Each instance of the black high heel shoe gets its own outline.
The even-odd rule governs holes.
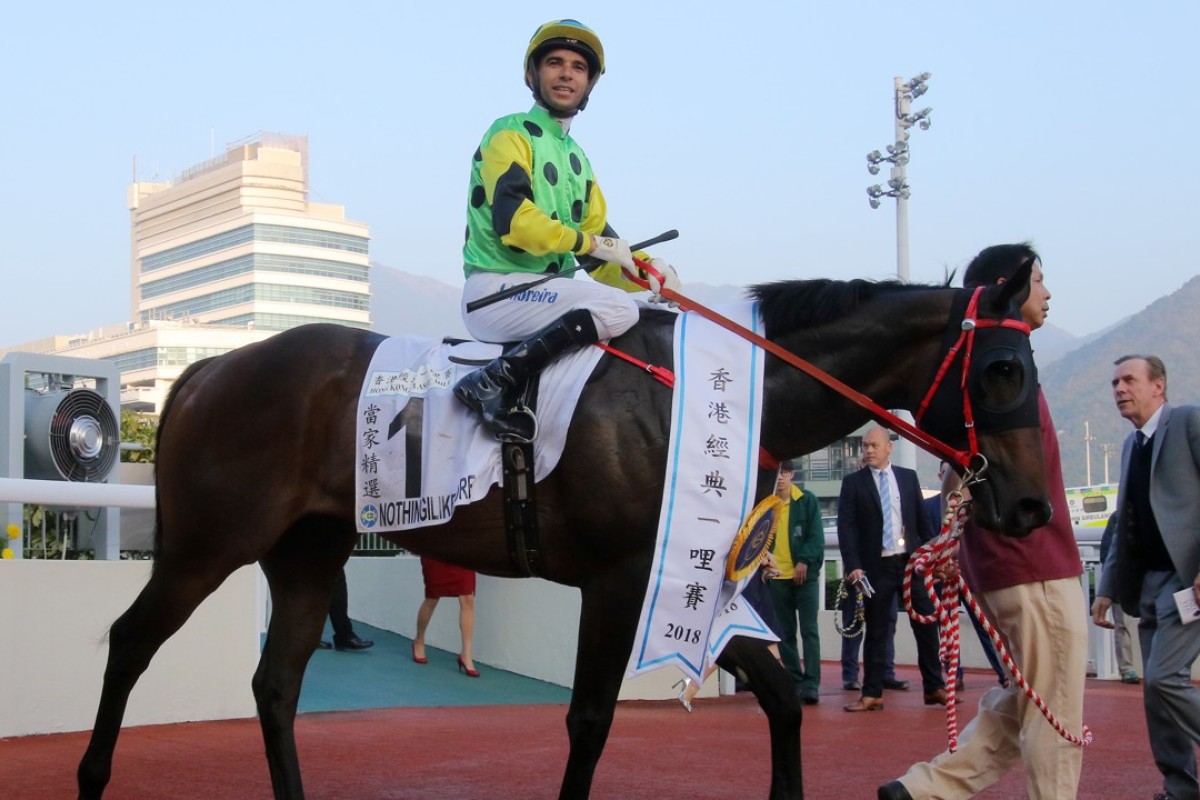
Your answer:
[[[467,667],[461,654],[459,654],[457,660],[458,667],[461,672],[465,673],[468,677],[477,678],[481,676],[480,670]]]

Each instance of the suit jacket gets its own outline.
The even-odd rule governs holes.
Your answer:
[[[1172,407],[1165,403],[1152,443],[1150,490],[1150,503],[1168,553],[1183,585],[1191,586],[1200,570],[1200,408],[1191,406]],[[1124,442],[1116,511],[1117,525],[1114,546],[1110,548],[1097,593],[1116,601],[1128,615],[1137,616],[1143,575],[1127,555],[1134,533],[1130,527],[1126,496],[1129,464],[1135,438],[1132,432]]]
[[[922,533],[920,544],[928,543],[937,537],[941,533],[942,511],[942,498],[940,494],[936,494],[923,500],[926,513],[926,527]]]
[[[838,537],[845,575],[860,568],[870,577],[873,573],[878,574],[883,546],[883,527],[882,510],[877,482],[870,468],[865,467],[845,477],[842,484],[838,507]],[[915,471],[892,464],[890,468],[896,480],[901,503],[901,517],[904,528],[905,550],[910,554],[916,550],[928,525],[928,516]]]

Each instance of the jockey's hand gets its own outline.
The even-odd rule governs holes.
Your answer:
[[[592,236],[588,254],[604,262],[615,262],[624,268],[634,272],[637,270],[629,244],[626,240],[614,237],[598,236]]]
[[[678,304],[661,296],[661,290],[665,288],[674,292],[679,292],[682,287],[676,270],[665,260],[657,258],[651,258],[649,262],[663,277],[662,283],[653,274],[647,276],[653,296],[649,299],[655,303],[666,303],[672,307],[677,307]]]
[[[1092,615],[1094,624],[1101,628],[1114,629],[1115,625],[1108,617],[1108,613],[1112,603],[1111,597],[1097,596],[1092,607]]]

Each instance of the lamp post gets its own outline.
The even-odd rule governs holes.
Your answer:
[[[901,281],[909,281],[908,223],[907,202],[911,192],[907,179],[906,169],[910,155],[909,145],[910,129],[915,125],[926,131],[931,125],[932,108],[927,107],[915,113],[911,112],[911,102],[928,91],[927,81],[931,78],[931,73],[925,72],[906,81],[899,77],[894,77],[894,143],[886,146],[887,157],[877,149],[867,155],[868,171],[873,175],[878,174],[883,163],[891,163],[891,168],[886,190],[880,183],[866,188],[871,208],[879,208],[883,196],[896,199],[896,215],[897,275]]]
[[[1085,451],[1086,479],[1086,486],[1092,486],[1091,461],[1091,442],[1095,440],[1090,433],[1090,420],[1085,420],[1084,425],[1085,431],[1084,435]]]
[[[1110,482],[1109,471],[1109,458],[1116,453],[1117,445],[1110,443],[1104,443],[1101,445],[1104,456],[1104,473],[1105,477],[1104,481],[1106,485]]]
[[[866,189],[871,209],[880,208],[882,198],[887,197],[896,199],[896,231],[897,277],[906,283],[910,278],[907,201],[911,193],[907,180],[906,167],[909,162],[909,145],[910,129],[915,125],[927,131],[931,124],[930,116],[932,109],[928,107],[914,114],[911,110],[911,102],[926,92],[931,73],[924,72],[906,81],[899,77],[894,77],[894,142],[885,147],[888,156],[876,149],[866,155],[869,174],[877,175],[883,163],[891,163],[891,168],[886,190],[880,183],[870,186]],[[912,442],[902,439],[896,448],[894,460],[900,465],[913,469],[916,465],[916,450]],[[907,411],[898,411],[898,416],[910,423],[914,420]]]

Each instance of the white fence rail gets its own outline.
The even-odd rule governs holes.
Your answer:
[[[8,478],[0,478],[0,502],[89,507],[108,507],[153,509],[155,505],[154,486],[93,483]]]

